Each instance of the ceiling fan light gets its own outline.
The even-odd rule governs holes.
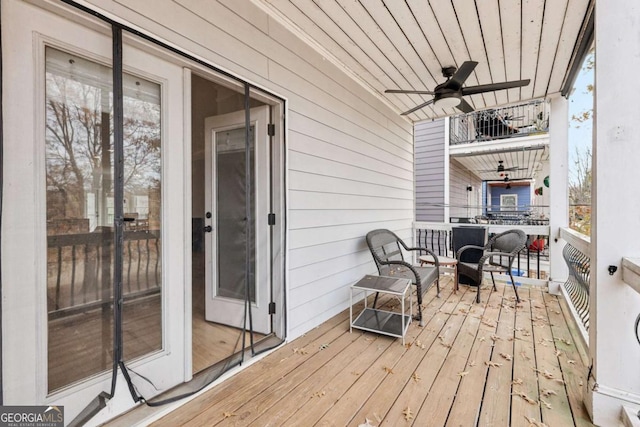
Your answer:
[[[435,101],[436,105],[441,108],[453,108],[458,106],[461,102],[461,98],[458,97],[454,95],[450,95],[448,96],[444,96],[440,98]]]

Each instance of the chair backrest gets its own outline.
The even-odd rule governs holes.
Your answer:
[[[378,229],[369,232],[366,236],[366,241],[380,274],[382,274],[381,267],[381,262],[385,262],[395,260],[404,261],[403,254],[400,245],[400,238],[388,229]]]
[[[454,257],[456,255],[458,250],[464,246],[469,245],[474,245],[482,247],[486,244],[487,238],[487,229],[484,227],[471,226],[469,227],[452,227],[452,244]],[[477,263],[483,255],[483,251],[480,249],[468,249],[462,255],[462,259],[458,260],[461,262]]]
[[[499,234],[495,236],[491,239],[491,250],[515,254],[525,248],[527,240],[527,236],[522,230],[516,229],[512,229]]]

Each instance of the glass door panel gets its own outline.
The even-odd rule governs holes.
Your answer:
[[[47,230],[48,392],[52,391],[111,368],[113,339],[114,182],[113,153],[113,98],[110,67],[47,46],[45,53],[46,71],[46,176]],[[124,75],[124,175],[126,224],[124,249],[123,284],[125,321],[123,326],[125,357],[131,359],[162,349],[160,200],[161,182],[160,85],[131,75]]]
[[[247,218],[246,213],[247,206],[246,181],[246,167],[245,126],[217,133],[215,146],[216,154],[216,174],[214,178],[217,189],[216,193],[217,223],[217,228],[216,238],[218,262],[217,279],[216,283],[218,296],[244,301],[246,293],[245,280],[246,261],[247,255],[246,245],[248,239],[246,227]],[[251,271],[255,271],[255,242],[249,241],[249,261],[252,266]],[[254,160],[254,126],[250,126],[250,151],[249,156],[252,168]],[[248,281],[250,301],[255,302],[255,282],[254,277],[250,277]],[[255,178],[252,173],[251,180],[251,206],[255,205]],[[255,235],[255,218],[252,217],[249,227],[251,235]]]

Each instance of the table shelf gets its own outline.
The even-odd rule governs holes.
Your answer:
[[[359,329],[391,336],[403,338],[411,321],[411,316],[402,314],[369,308],[365,308],[352,323],[352,327]]]
[[[409,325],[412,320],[412,301],[410,289],[411,285],[411,281],[407,279],[379,276],[366,275],[351,287],[350,298],[350,329],[355,328],[390,336],[402,338],[402,342],[404,345],[404,338]],[[392,295],[400,300],[400,313],[382,310],[377,309],[373,307],[367,307],[367,293],[379,293]],[[354,292],[364,292],[364,308],[354,320],[353,316],[353,296]],[[408,293],[409,295],[409,304],[404,304]],[[404,311],[408,308],[409,314]]]

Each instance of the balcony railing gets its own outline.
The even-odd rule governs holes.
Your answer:
[[[49,265],[48,270],[48,286],[50,290],[48,305],[48,310],[50,318],[56,318],[111,304],[113,296],[112,287],[113,240],[112,235],[95,232],[48,236]],[[160,230],[146,230],[144,231],[126,231],[124,236],[123,295],[126,300],[159,293],[161,288],[161,265]]]
[[[574,230],[567,228],[560,228],[560,237],[567,242],[563,250],[563,257],[568,267],[569,273],[568,279],[561,287],[563,293],[577,321],[580,330],[586,343],[588,343],[589,315],[590,268],[590,238]]]
[[[547,102],[543,100],[536,100],[529,103],[462,114],[450,117],[450,145],[469,143],[517,137],[529,136],[548,132],[549,126],[549,115]]]
[[[513,267],[519,277],[516,282],[538,285],[545,285],[549,277],[549,261],[548,250],[544,244],[540,246],[540,242],[548,242],[549,234],[549,226],[543,225],[521,225],[473,224],[459,224],[416,222],[414,226],[416,242],[416,246],[425,247],[433,251],[438,255],[454,257],[452,237],[452,227],[481,226],[488,227],[488,234],[491,235],[515,228],[523,230],[528,236],[527,246],[520,254]]]

